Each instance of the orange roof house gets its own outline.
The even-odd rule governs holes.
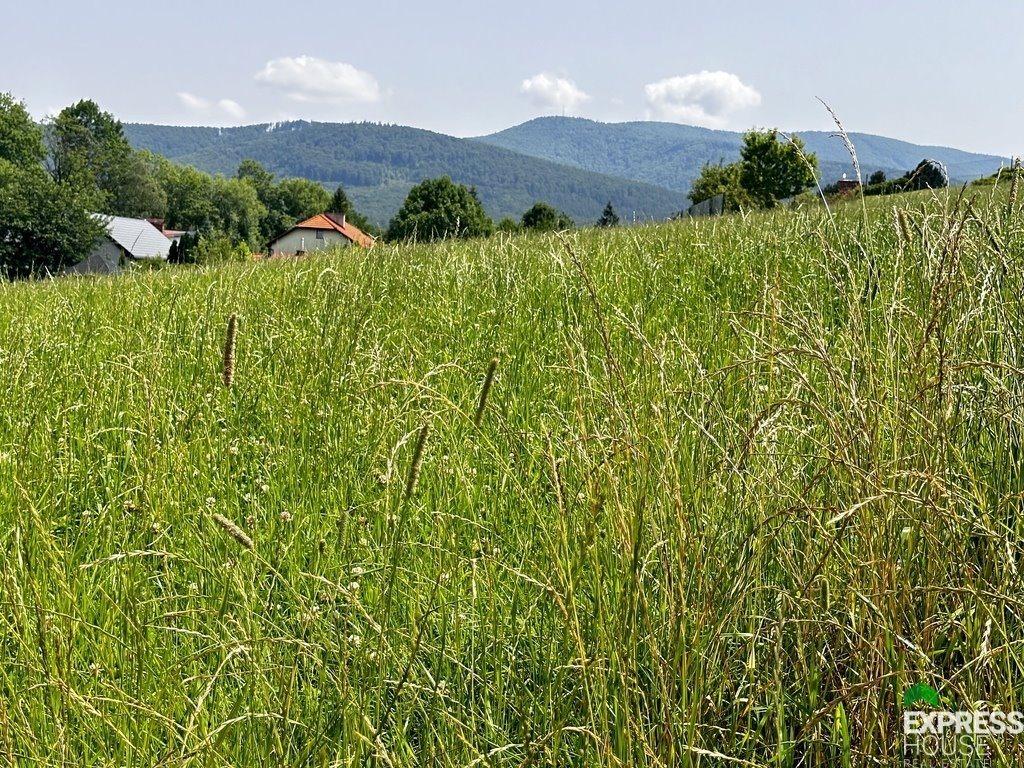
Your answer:
[[[277,237],[269,243],[270,256],[292,256],[337,247],[342,247],[355,244],[365,248],[372,248],[375,242],[373,238],[346,221],[344,214],[330,213],[322,213],[300,222],[290,229]]]

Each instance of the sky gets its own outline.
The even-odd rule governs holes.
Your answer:
[[[862,0],[858,4],[803,0],[696,2],[569,2],[522,0],[512,3],[461,0],[287,3],[250,0],[245,3],[185,0],[155,4],[110,0],[98,3],[54,1],[44,7],[9,3],[0,19],[0,92],[10,92],[40,118],[81,99],[91,99],[123,121],[181,125],[240,125],[297,119],[334,122],[367,121],[404,124],[459,136],[485,135],[542,115],[574,115],[606,122],[658,120],[733,130],[776,127],[786,131],[833,129],[831,118],[818,99],[830,104],[848,130],[1005,156],[1024,153],[1024,104],[1017,81],[1024,71],[1024,47],[1014,43],[1024,25],[1024,4],[1013,0]]]

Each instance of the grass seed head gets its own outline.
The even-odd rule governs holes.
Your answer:
[[[1012,215],[1016,210],[1017,201],[1019,189],[1021,172],[1021,161],[1019,157],[1015,157],[1011,173],[1011,184],[1008,199],[1008,212]]]
[[[477,408],[474,417],[474,425],[478,427],[480,426],[490,390],[494,379],[499,358],[495,357],[490,360],[479,396]]]
[[[413,495],[420,473],[425,450],[426,443],[430,429],[429,423],[425,423],[421,428],[416,442],[412,461],[407,478],[405,493],[405,497],[409,498]]]
[[[237,313],[232,313],[228,321],[223,358],[223,380],[225,387],[229,388],[232,386],[234,378],[237,326]]]
[[[254,545],[253,541],[238,525],[228,518],[216,512],[213,516],[214,522],[239,544],[247,549],[253,549]]]

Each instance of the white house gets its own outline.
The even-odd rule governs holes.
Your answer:
[[[270,242],[269,249],[271,257],[291,256],[355,244],[367,248],[374,246],[374,239],[350,223],[346,222],[344,214],[330,213],[323,213],[302,221]]]
[[[172,241],[163,235],[160,230],[147,220],[97,214],[92,214],[93,218],[104,223],[107,231],[106,236],[100,238],[92,251],[87,258],[66,270],[69,273],[118,274],[128,262],[146,259],[159,259],[167,261]]]

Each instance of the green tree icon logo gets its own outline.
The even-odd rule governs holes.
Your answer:
[[[923,683],[918,683],[907,689],[904,694],[904,709],[911,709],[916,706],[920,701],[928,704],[935,708],[939,708],[939,696],[937,691],[928,685]]]

